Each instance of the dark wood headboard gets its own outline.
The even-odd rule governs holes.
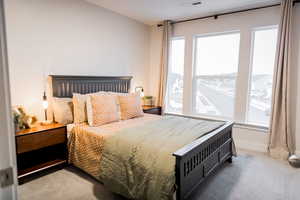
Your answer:
[[[109,91],[123,93],[129,93],[130,87],[132,77],[130,76],[108,77],[110,76],[74,76],[54,75],[50,75],[51,81],[52,92],[52,96],[61,98],[66,97],[72,97],[74,93],[80,93],[82,94],[93,93],[101,91]]]

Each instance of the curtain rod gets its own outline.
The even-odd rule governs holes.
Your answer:
[[[187,22],[192,21],[204,19],[211,18],[217,19],[220,16],[229,15],[244,12],[256,10],[261,9],[273,7],[279,6],[282,4],[278,3],[276,4],[269,5],[258,7],[252,8],[240,10],[236,11],[228,12],[221,13],[207,16],[194,18],[183,20],[175,21],[171,22],[171,24],[175,24]],[[296,3],[300,3],[300,0],[296,0],[293,2],[295,6]],[[161,24],[156,25],[159,27],[164,26]]]

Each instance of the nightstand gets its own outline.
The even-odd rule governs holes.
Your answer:
[[[54,123],[52,124],[44,126],[40,125],[34,128],[24,130],[17,132],[15,136],[16,142],[17,162],[18,170],[18,178],[21,183],[28,176],[47,169],[54,167],[63,167],[67,162],[68,153],[67,148],[67,131],[66,126],[61,124]]]
[[[161,115],[161,107],[159,106],[143,106],[143,112],[145,113],[152,114]]]

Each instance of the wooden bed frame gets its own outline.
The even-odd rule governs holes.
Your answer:
[[[231,163],[233,154],[232,147],[233,144],[232,133],[233,122],[227,122],[226,124],[187,145],[172,154],[176,159],[175,173],[176,177],[176,183],[177,187],[176,192],[176,200],[186,200],[192,192],[219,166],[226,161]],[[111,77],[83,76],[64,76],[52,75],[50,78],[52,83],[50,84],[52,96],[61,98],[68,97],[72,97],[73,93],[82,93],[80,94],[92,93],[100,91],[110,91],[124,93],[128,93],[130,89],[131,76]]]

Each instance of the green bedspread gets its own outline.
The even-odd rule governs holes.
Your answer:
[[[103,152],[100,168],[100,179],[109,190],[122,195],[130,199],[162,200],[171,198],[175,190],[175,158],[172,153],[194,140],[223,125],[225,122],[220,122],[201,120],[171,116],[166,116],[164,118],[150,122],[144,125],[123,130],[114,135],[105,142]]]

